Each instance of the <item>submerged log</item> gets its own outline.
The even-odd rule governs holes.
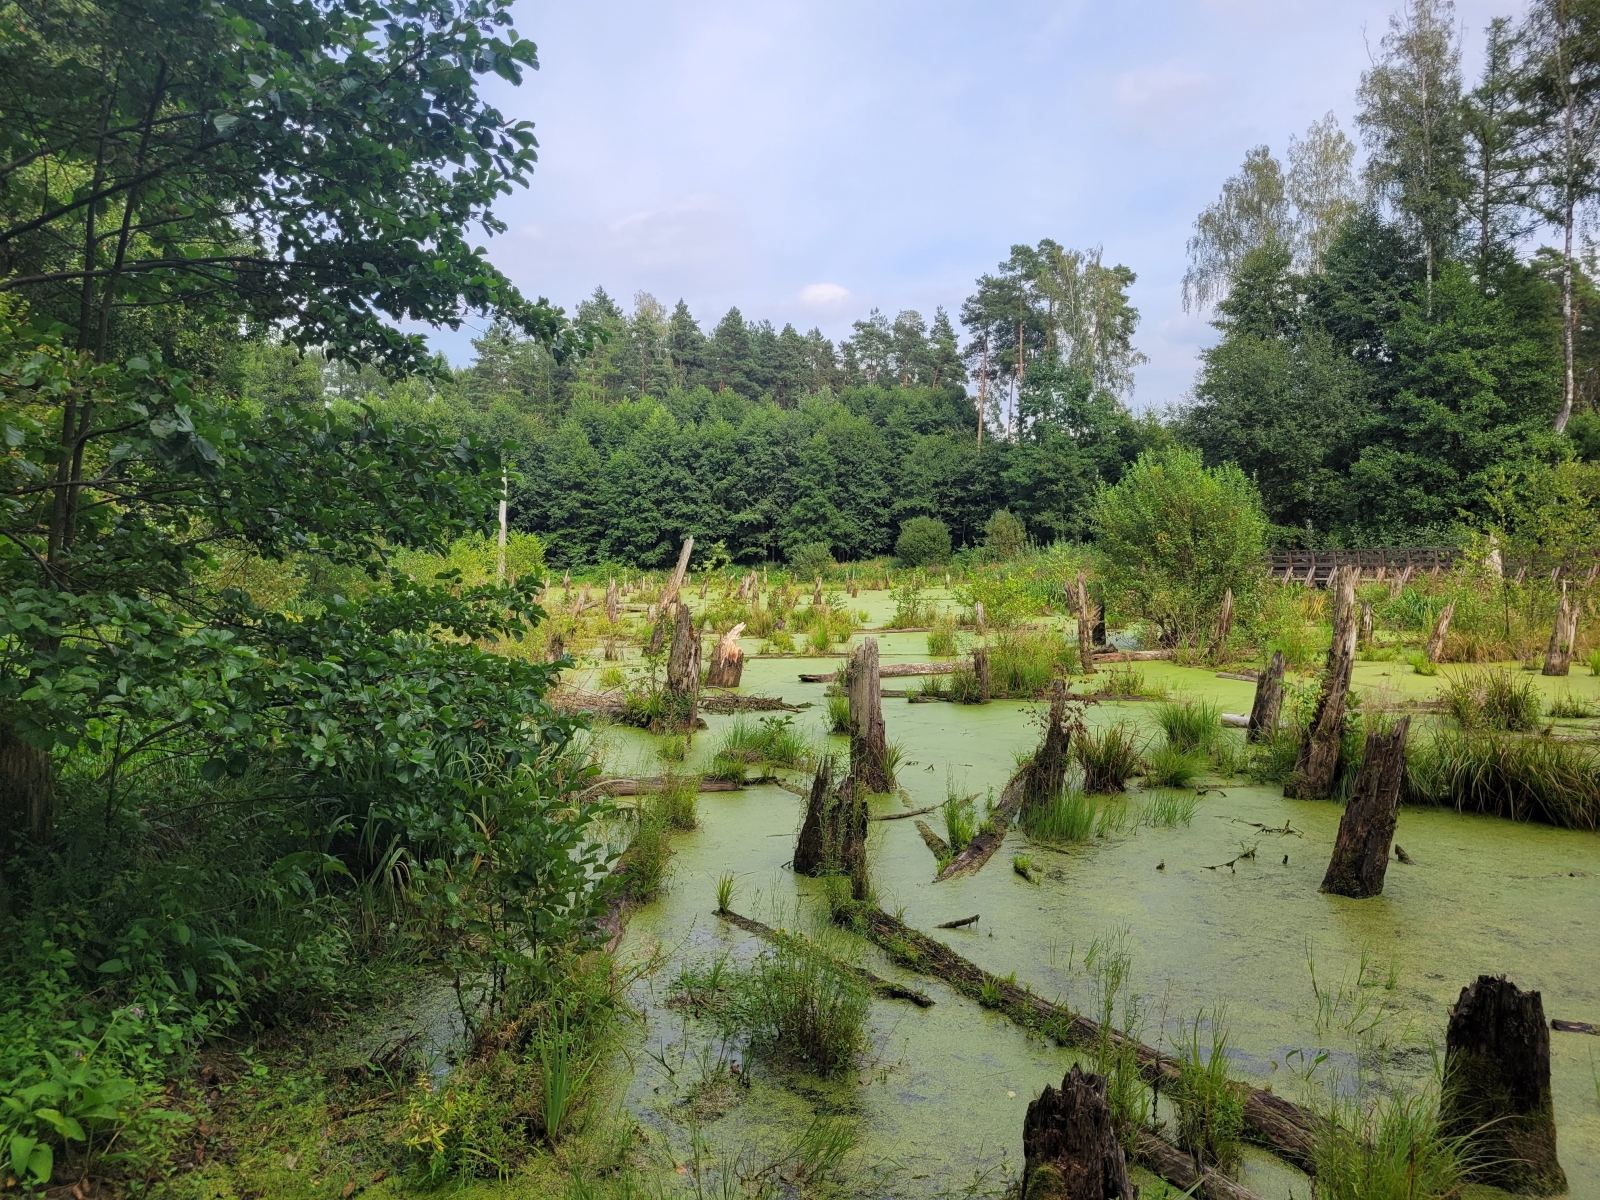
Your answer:
[[[991,679],[988,646],[981,646],[973,649],[973,669],[978,688],[978,697],[979,703],[988,703],[991,698]]]
[[[1569,674],[1579,608],[1569,600],[1566,581],[1562,580],[1562,591],[1542,669],[1543,676],[1565,677]]]
[[[854,977],[884,997],[907,1001],[921,1008],[933,1007],[935,1001],[924,993],[884,979],[856,965],[828,955],[828,961],[841,972]],[[776,929],[765,924],[724,908],[716,913],[719,918],[745,931],[775,942],[785,937],[803,937],[804,935]]]
[[[741,622],[728,631],[718,642],[707,671],[706,682],[708,686],[731,688],[738,687],[741,681],[744,655],[738,640],[746,625]]]
[[[937,862],[942,862],[950,857],[950,848],[947,842],[936,833],[924,820],[916,819],[915,825],[920,836],[929,850],[934,856]]]
[[[580,794],[580,798],[595,795],[628,796],[656,794],[672,780],[668,777],[659,776],[655,777],[616,777],[603,780],[591,785]],[[696,791],[703,793],[727,792],[741,790],[745,784],[739,781],[701,777],[697,780]]]
[[[1102,1076],[1084,1074],[1075,1063],[1064,1077],[1060,1090],[1047,1084],[1040,1095],[1029,1103],[1023,1126],[1024,1171],[1022,1197],[1026,1200],[1132,1200],[1136,1194],[1129,1181],[1123,1149],[1115,1134]]]
[[[1425,656],[1429,662],[1439,662],[1444,650],[1444,646],[1456,603],[1452,601],[1441,610],[1425,647]]]
[[[1275,734],[1279,723],[1283,694],[1283,678],[1285,667],[1285,659],[1281,649],[1273,653],[1267,668],[1256,681],[1257,685],[1254,701],[1247,727],[1247,741],[1255,742]]]
[[[1400,718],[1392,730],[1368,732],[1364,753],[1348,803],[1342,816],[1335,846],[1320,891],[1362,900],[1382,894],[1397,815],[1400,791],[1405,769],[1405,754],[1410,716]]]
[[[880,678],[905,677],[950,674],[954,672],[956,664],[952,662],[931,662],[927,663],[892,664],[880,665],[878,673]],[[839,672],[827,672],[823,673],[799,673],[800,682],[817,683],[830,683],[838,681]]]
[[[1467,1141],[1470,1179],[1518,1194],[1557,1195],[1567,1190],[1567,1178],[1557,1158],[1550,1071],[1549,1029],[1544,1018],[1540,992],[1523,992],[1504,977],[1482,976],[1463,989],[1450,1014],[1439,1116],[1441,1135]]]
[[[847,671],[847,684],[850,720],[850,751],[851,773],[856,782],[856,790],[865,793],[887,793],[892,787],[887,768],[887,744],[882,710],[878,644],[875,638],[867,637],[852,654]]]
[[[1194,1156],[1182,1150],[1154,1133],[1141,1129],[1136,1136],[1134,1159],[1137,1164],[1166,1180],[1189,1195],[1196,1195],[1209,1200],[1260,1200],[1257,1194],[1209,1167],[1196,1168]]]
[[[1336,596],[1333,635],[1321,689],[1310,727],[1301,741],[1294,773],[1283,790],[1286,797],[1302,799],[1325,799],[1333,794],[1345,721],[1346,701],[1353,671],[1357,628],[1354,595],[1355,573],[1352,568],[1339,568],[1329,583]]]
[[[665,729],[674,732],[691,732],[695,727],[698,716],[698,696],[700,684],[700,638],[694,628],[692,615],[686,604],[678,604],[674,621],[672,642],[667,665],[665,688],[666,715],[662,723]]]
[[[1078,571],[1076,579],[1075,601],[1078,635],[1078,644],[1081,669],[1083,674],[1094,674],[1096,665],[1094,629],[1095,625],[1094,615],[1090,608],[1084,574]]]
[[[1028,769],[1026,765],[1017,771],[1007,783],[989,814],[990,832],[977,832],[967,847],[950,859],[936,877],[936,881],[945,881],[959,874],[981,868],[1000,846],[1011,822],[1021,805]]]

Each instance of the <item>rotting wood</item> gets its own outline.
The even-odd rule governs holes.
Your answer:
[[[935,858],[937,862],[942,862],[950,858],[950,849],[948,843],[936,833],[926,821],[917,818],[915,825],[924,843]]]
[[[909,1002],[920,1008],[931,1008],[936,1002],[924,993],[897,984],[851,963],[829,956],[829,960],[836,968],[860,981],[882,996]],[[781,931],[730,910],[719,910],[715,913],[720,919],[748,932],[772,941],[780,941]]]
[[[1259,682],[1262,672],[1232,672],[1220,671],[1215,673],[1216,678],[1226,679],[1254,683]]]
[[[744,660],[744,655],[738,639],[746,626],[741,621],[723,635],[716,647],[706,673],[706,686],[733,688],[740,685]]]
[[[859,906],[855,911],[856,927],[900,965],[941,981],[969,998],[1003,1014],[1015,1023],[1065,1045],[1096,1045],[1102,1033],[1098,1022],[1046,1000],[1010,980],[987,973],[943,943],[913,928],[877,907]],[[1314,1113],[1267,1090],[1241,1086],[1247,1137],[1303,1170],[1314,1171],[1313,1146],[1319,1119]],[[1105,1031],[1113,1046],[1130,1046],[1143,1078],[1166,1088],[1179,1078],[1177,1060],[1114,1029]]]
[[[1213,633],[1213,641],[1212,652],[1214,660],[1223,658],[1231,632],[1233,620],[1234,600],[1232,589],[1228,587],[1225,592],[1215,629]]]
[[[1455,607],[1455,601],[1451,600],[1440,612],[1425,648],[1425,655],[1428,661],[1436,663],[1440,661]]]
[[[701,711],[725,715],[746,712],[765,712],[776,711],[799,712],[808,706],[791,704],[779,698],[760,695],[739,695],[723,692],[702,695],[699,707]]]
[[[1374,612],[1370,601],[1362,600],[1360,604],[1360,612],[1358,632],[1358,644],[1369,649],[1372,645],[1374,634]]]
[[[613,576],[608,582],[605,610],[608,623],[614,626],[618,623],[619,616],[620,598],[616,581]]]
[[[1305,800],[1329,798],[1334,791],[1346,714],[1346,698],[1349,691],[1355,655],[1356,620],[1354,587],[1356,574],[1352,568],[1340,568],[1337,581],[1329,583],[1336,596],[1332,640],[1321,688],[1310,726],[1301,740],[1294,772],[1284,788],[1285,797]]]
[[[657,793],[670,781],[670,777],[659,776],[655,777],[615,777],[602,780],[590,785],[579,794],[579,800],[595,795],[630,796]],[[697,791],[705,793],[741,791],[745,785],[738,781],[700,777],[697,783]]]
[[[993,825],[993,832],[978,832],[966,848],[954,855],[936,877],[936,881],[944,881],[959,874],[981,868],[1000,846],[1011,820],[1022,803],[1028,768],[1024,766],[1015,773],[1005,786],[989,815]]]
[[[936,805],[931,805],[908,811],[874,815],[869,815],[869,821],[888,821],[915,818],[934,811],[942,806]]]
[[[1550,1077],[1550,1043],[1539,991],[1522,991],[1503,976],[1482,975],[1463,989],[1449,1016],[1439,1115],[1440,1135],[1466,1140],[1470,1180],[1522,1195],[1556,1195],[1567,1191],[1567,1180],[1556,1154],[1556,1133]]]
[[[882,711],[878,645],[876,638],[866,637],[853,654],[849,663],[846,683],[849,705],[851,771],[858,792],[888,793],[892,785],[887,769],[887,741]]]
[[[686,574],[694,543],[694,536],[687,536],[683,542],[674,572],[659,602],[663,609],[676,600]]]
[[[935,928],[953,930],[964,928],[976,923],[981,919],[981,914],[975,914],[971,916],[940,923]]]
[[[1086,1073],[1075,1063],[1064,1076],[1060,1089],[1047,1084],[1026,1110],[1023,1128],[1024,1168],[1021,1195],[1032,1200],[1132,1200],[1136,1194],[1129,1180],[1124,1150],[1116,1134],[1102,1076]]]
[[[1136,1135],[1136,1144],[1133,1158],[1137,1164],[1188,1194],[1201,1196],[1208,1200],[1261,1200],[1258,1194],[1207,1166],[1196,1171],[1194,1157],[1156,1134],[1142,1128]]]
[[[694,627],[692,615],[687,604],[678,604],[674,620],[673,637],[667,665],[664,695],[667,711],[663,726],[667,731],[687,733],[694,729],[698,715],[698,696],[700,685],[700,667],[701,645],[699,636]]]
[[[853,877],[865,870],[867,818],[866,806],[853,777],[847,774],[835,787],[833,781],[834,759],[827,755],[818,765],[807,800],[806,814],[797,838],[792,865],[796,873],[815,877],[828,874],[841,874]]]
[[[1112,663],[1169,660],[1173,658],[1174,651],[1168,649],[1124,651],[1094,651],[1094,659],[1097,665]]]
[[[1556,1031],[1586,1034],[1600,1036],[1600,1025],[1589,1023],[1552,1019],[1551,1028]]]
[[[921,663],[880,664],[878,678],[915,677],[931,675],[952,674],[956,668],[953,662],[931,662]],[[822,673],[800,673],[798,677],[801,682],[814,683],[832,683],[838,681],[839,671]]]
[[[1276,650],[1265,671],[1259,676],[1252,709],[1247,726],[1247,742],[1255,742],[1276,732],[1280,718],[1283,690],[1283,677],[1286,663],[1282,650]]]
[[[1363,756],[1348,802],[1342,815],[1335,845],[1320,891],[1361,900],[1382,894],[1397,817],[1400,791],[1405,769],[1405,756],[1410,717],[1405,715],[1389,731],[1373,730],[1366,737]]]
[[[973,671],[977,682],[979,703],[988,703],[991,698],[991,681],[988,646],[979,646],[972,651]]]

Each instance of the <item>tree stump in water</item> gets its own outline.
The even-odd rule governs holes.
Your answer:
[[[983,646],[973,649],[973,668],[977,683],[980,703],[988,703],[991,697],[991,678],[988,647]]]
[[[1082,673],[1087,674],[1095,673],[1094,650],[1094,617],[1089,605],[1084,575],[1079,571],[1076,581],[1075,602],[1078,632],[1078,644]]]
[[[1542,670],[1542,675],[1566,677],[1569,673],[1578,613],[1578,607],[1570,601],[1564,579],[1562,592]]]
[[[675,601],[685,578],[695,539],[690,536],[685,538],[680,551],[680,555],[673,574],[661,598],[661,603],[663,607]]]
[[[812,600],[812,606],[820,605],[822,601],[822,583],[820,575],[814,576],[814,590]]]
[[[740,686],[744,656],[738,640],[746,625],[741,622],[728,631],[719,641],[707,670],[706,681],[707,686],[734,688]]]
[[[1354,570],[1341,567],[1330,580],[1330,589],[1336,596],[1333,636],[1321,690],[1310,727],[1300,745],[1294,774],[1284,788],[1285,797],[1303,799],[1324,799],[1333,795],[1345,718],[1345,706],[1353,669],[1357,628],[1354,595]]]
[[[1456,602],[1452,601],[1441,610],[1425,648],[1425,656],[1429,662],[1440,662]]]
[[[1043,739],[1030,764],[1021,804],[1023,808],[1046,801],[1061,790],[1066,777],[1071,734],[1079,726],[1076,718],[1069,722],[1067,712],[1067,697],[1065,681],[1058,679],[1052,683],[1051,704]]]
[[[1267,668],[1258,679],[1254,701],[1248,722],[1246,741],[1255,742],[1273,735],[1278,727],[1283,695],[1284,657],[1281,650],[1274,652]]]
[[[692,616],[687,605],[679,604],[674,621],[672,642],[667,665],[665,696],[667,709],[663,724],[669,732],[693,733],[697,719],[701,650],[699,634],[694,629]]]
[[[1361,646],[1370,648],[1372,644],[1374,635],[1374,613],[1371,603],[1367,601],[1360,601],[1360,617],[1358,637],[1358,641]]]
[[[617,583],[613,577],[608,582],[607,595],[605,605],[606,615],[608,623],[614,626],[618,623],[620,608],[620,598]]]
[[[1406,745],[1410,716],[1401,718],[1390,732],[1371,731],[1366,739],[1363,759],[1339,827],[1336,844],[1320,891],[1353,898],[1370,898],[1382,893],[1396,821],[1400,789],[1404,774]]]
[[[792,865],[796,873],[814,877],[831,874],[842,874],[864,878],[867,828],[866,805],[850,775],[833,787],[834,758],[827,756],[820,762],[813,780],[806,811],[797,840]]]
[[[1567,1191],[1567,1178],[1557,1159],[1550,1072],[1549,1030],[1538,991],[1523,992],[1504,978],[1484,975],[1463,989],[1449,1019],[1440,1114],[1441,1134],[1467,1140],[1471,1180],[1523,1195],[1554,1195]]]
[[[974,620],[976,633],[980,636],[986,636],[986,616],[984,606],[981,601],[974,602]]]
[[[852,654],[848,669],[847,684],[849,705],[851,774],[860,793],[887,793],[891,788],[886,762],[887,746],[881,703],[878,642],[869,636]]]
[[[1230,636],[1233,617],[1234,600],[1231,588],[1226,589],[1213,636],[1213,657],[1220,660],[1224,653]]]
[[[1060,1090],[1048,1085],[1028,1106],[1023,1129],[1024,1168],[1022,1200],[1132,1200],[1135,1194],[1129,1180],[1124,1152],[1115,1135],[1102,1077],[1085,1074],[1075,1064],[1064,1078]]]
[[[667,624],[664,619],[665,613],[659,610],[656,605],[651,605],[648,612],[648,617],[652,625],[652,631],[647,653],[653,655],[660,653],[663,648]]]

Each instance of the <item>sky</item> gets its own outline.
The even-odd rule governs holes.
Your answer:
[[[671,305],[682,297],[707,331],[734,304],[748,319],[820,329],[837,341],[872,309],[956,312],[978,275],[995,267],[1014,243],[1050,237],[1069,247],[1094,247],[1138,273],[1131,295],[1142,316],[1135,344],[1148,356],[1129,401],[1138,410],[1180,402],[1193,383],[1199,350],[1215,338],[1205,314],[1184,313],[1179,292],[1193,220],[1254,145],[1265,143],[1282,159],[1291,137],[1330,110],[1355,140],[1354,89],[1399,0],[1238,0],[942,3],[587,0],[563,5],[517,0],[516,28],[538,44],[541,68],[515,89],[496,80],[488,95],[507,115],[535,121],[541,158],[531,183],[495,206],[508,229],[485,243],[492,259],[528,296],[546,296],[570,310],[599,284],[627,308],[642,290]],[[1521,9],[1487,0],[1457,0],[1467,86],[1476,78],[1487,21]],[[471,360],[472,325],[431,339],[457,365]]]

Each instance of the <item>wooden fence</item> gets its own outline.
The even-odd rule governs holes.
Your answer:
[[[1278,579],[1299,581],[1314,587],[1325,588],[1333,572],[1340,567],[1357,566],[1362,580],[1387,581],[1424,575],[1435,577],[1451,569],[1461,552],[1451,547],[1413,547],[1340,550],[1292,550],[1269,555],[1267,561],[1268,574]]]

